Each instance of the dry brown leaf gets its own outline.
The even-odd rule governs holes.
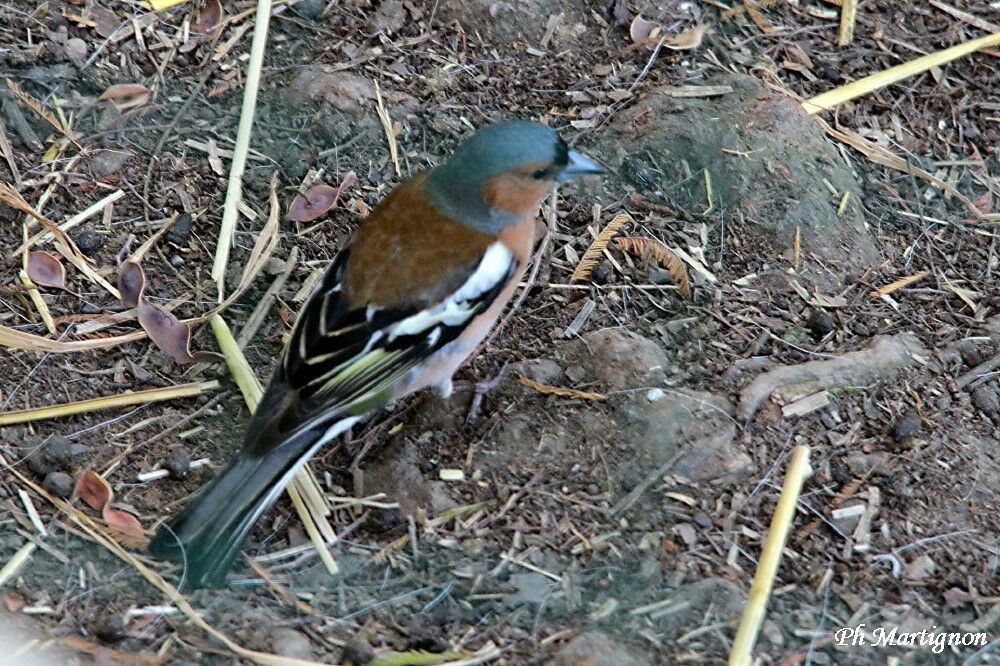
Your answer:
[[[0,182],[0,201],[17,210],[33,217],[54,236],[54,244],[63,257],[87,277],[107,290],[116,298],[121,298],[118,290],[97,273],[90,265],[89,260],[79,249],[71,238],[61,229],[51,221],[37,213],[12,186],[4,182]]]
[[[146,539],[145,533],[139,520],[130,513],[105,506],[102,512],[102,516],[109,527],[124,541],[131,545],[139,546],[145,543]]]
[[[191,329],[189,325],[181,321],[170,312],[159,306],[150,303],[144,298],[137,303],[137,320],[157,347],[162,351],[170,356],[178,363],[187,364],[200,360],[207,360],[215,357],[207,352],[190,353],[190,346]]]
[[[593,400],[603,400],[608,399],[606,395],[600,393],[580,391],[576,389],[546,385],[521,375],[517,378],[519,383],[542,393],[556,395],[563,397]]]
[[[26,260],[26,272],[33,283],[37,285],[64,289],[66,274],[65,269],[58,257],[51,253],[44,251],[33,251],[28,253]]]
[[[644,45],[650,49],[654,48],[659,36],[662,31],[662,27],[659,23],[644,19],[641,15],[637,15],[633,20],[629,28],[630,37],[635,45]]]
[[[208,33],[218,25],[222,19],[223,14],[223,10],[219,0],[207,0],[199,13],[198,19],[191,24],[191,31],[201,33]]]
[[[136,308],[142,296],[145,286],[145,277],[144,272],[140,265],[133,261],[129,261],[122,264],[119,270],[118,283],[118,289],[121,295],[121,301],[124,306],[130,308]]]
[[[673,50],[689,50],[697,48],[700,46],[707,31],[707,25],[697,25],[685,30],[675,37],[670,37],[663,40],[663,47]]]
[[[847,299],[841,296],[832,296],[816,293],[810,298],[806,300],[807,303],[814,306],[826,308],[837,308],[846,307],[848,303]]]
[[[113,491],[109,483],[102,477],[92,470],[88,469],[79,470],[74,474],[76,481],[73,494],[80,498],[92,508],[101,512],[113,499]]]
[[[117,109],[122,110],[144,104],[148,99],[151,92],[149,88],[140,84],[115,84],[108,87],[98,99],[105,100],[109,100]]]
[[[641,15],[637,15],[633,20],[630,26],[630,37],[635,45],[643,45],[649,50],[655,50],[658,45],[671,50],[687,50],[694,49],[701,45],[703,38],[707,31],[707,26],[703,25],[693,26],[674,36],[665,36],[661,24],[644,19]]]
[[[108,526],[128,545],[138,547],[144,545],[146,541],[145,533],[140,523],[136,517],[126,512],[110,508],[114,498],[113,491],[108,481],[90,469],[81,469],[74,474],[76,481],[74,489],[74,495],[80,498],[92,508],[100,512]]]
[[[944,287],[960,298],[965,304],[969,306],[973,313],[978,312],[978,305],[971,299],[980,296],[978,292],[956,286],[953,282],[946,277],[944,277]]]
[[[759,29],[766,34],[773,34],[777,30],[771,26],[762,13],[759,8],[759,4],[751,0],[744,0],[743,4],[749,17]]]
[[[305,193],[297,195],[289,206],[285,219],[289,221],[300,222],[309,222],[321,216],[330,210],[335,204],[340,193],[340,189],[324,184],[320,184],[309,188]]]
[[[622,249],[636,255],[653,259],[667,270],[674,278],[678,285],[678,294],[683,298],[689,298],[691,294],[690,282],[685,264],[676,254],[661,242],[655,239],[642,237],[624,237],[615,239],[616,244]]]
[[[630,220],[630,216],[626,213],[622,213],[615,216],[601,231],[586,251],[570,277],[570,281],[586,280],[597,263],[597,259],[606,248],[610,241],[626,222]]]
[[[923,272],[901,278],[888,284],[878,288],[869,294],[873,297],[878,297],[889,294],[897,290],[905,287],[921,279],[929,274],[928,270]]]

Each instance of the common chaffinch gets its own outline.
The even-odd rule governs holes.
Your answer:
[[[517,120],[489,125],[466,140],[444,164],[411,177],[391,191],[366,217],[348,248],[341,252],[301,311],[283,355],[252,418],[241,451],[199,495],[153,537],[149,553],[160,559],[180,560],[184,567],[182,585],[190,589],[222,585],[240,546],[263,511],[274,501],[295,472],[319,447],[339,435],[372,410],[428,386],[444,396],[451,394],[453,374],[491,330],[525,272],[534,244],[534,220],[541,200],[554,183],[605,171],[569,147],[552,129],[535,122]]]

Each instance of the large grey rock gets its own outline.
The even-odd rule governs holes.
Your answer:
[[[719,96],[688,98],[672,96],[670,87],[655,89],[634,106],[618,114],[602,132],[593,152],[619,171],[641,193],[656,203],[667,197],[686,210],[701,213],[707,208],[705,170],[711,175],[713,215],[726,215],[737,209],[748,222],[737,230],[743,237],[759,229],[769,233],[774,259],[789,249],[796,227],[801,227],[803,256],[811,252],[847,273],[878,262],[879,254],[862,215],[859,184],[834,146],[798,102],[771,89],[751,77],[733,74],[713,78],[698,85],[729,86],[733,91]],[[838,216],[839,194],[851,192],[847,208]],[[838,194],[830,193],[828,182]]]

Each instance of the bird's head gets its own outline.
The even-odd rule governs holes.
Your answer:
[[[533,214],[542,199],[554,183],[589,174],[601,174],[604,169],[568,147],[554,130],[536,122],[517,120],[492,124],[478,131],[460,145],[447,161],[430,172],[427,179],[427,193],[434,205],[444,214],[476,230],[495,235],[505,226]]]

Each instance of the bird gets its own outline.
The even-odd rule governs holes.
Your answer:
[[[534,246],[535,221],[541,201],[556,183],[606,171],[601,166],[574,150],[551,128],[538,122],[517,119],[490,124],[472,134],[440,165],[413,175],[390,191],[365,217],[347,247],[339,253],[301,309],[283,353],[252,416],[241,447],[233,460],[188,504],[153,535],[147,552],[157,559],[181,562],[181,589],[225,586],[236,556],[257,519],[272,504],[297,470],[322,446],[374,411],[418,390],[430,388],[445,398],[453,392],[452,376],[491,331],[526,271]]]

